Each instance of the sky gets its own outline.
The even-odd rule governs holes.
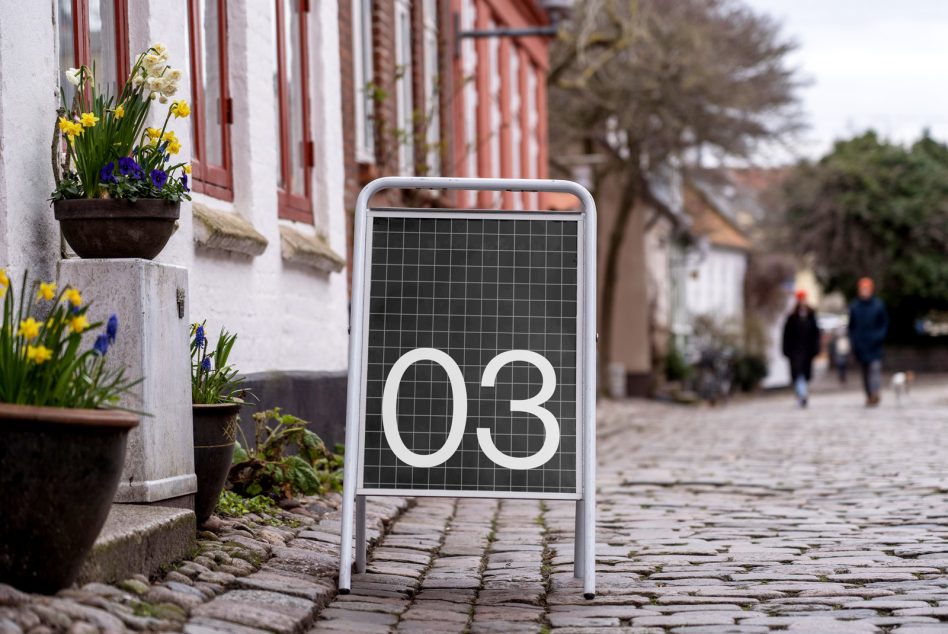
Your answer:
[[[794,152],[801,156],[817,158],[830,149],[833,141],[872,128],[892,141],[911,142],[927,127],[935,138],[948,142],[948,0],[744,0],[754,9],[774,16],[783,26],[783,33],[800,45],[789,60],[811,84],[801,90],[802,103],[809,127],[793,144]]]

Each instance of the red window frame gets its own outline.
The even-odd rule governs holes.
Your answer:
[[[118,89],[120,92],[130,71],[130,60],[128,30],[128,0],[112,0],[114,9],[115,27],[114,41],[116,53],[116,73]],[[71,0],[73,23],[74,61],[75,67],[83,65],[91,67],[91,36],[89,28],[89,0]]]
[[[278,218],[313,224],[312,193],[312,170],[314,163],[314,144],[311,137],[309,82],[309,69],[307,17],[309,10],[309,0],[296,0],[298,10],[300,14],[299,27],[300,56],[303,139],[290,139],[290,130],[285,42],[286,17],[284,13],[284,0],[276,0],[277,66],[278,85],[277,90],[280,142],[279,165],[283,186],[278,188]],[[303,160],[304,195],[293,193],[291,150],[291,143],[304,143]]]
[[[199,0],[188,0],[188,20],[190,55],[193,139],[192,158],[192,190],[228,201],[233,201],[233,169],[231,153],[230,128],[232,121],[232,102],[229,91],[229,77],[227,27],[227,0],[203,0],[216,3],[218,15],[217,35],[219,44],[218,58],[216,62],[220,67],[220,94],[218,118],[220,122],[222,163],[218,165],[208,163],[205,159],[207,139],[205,124],[205,111],[207,107],[204,96],[201,57],[203,53],[203,36],[200,21]]]

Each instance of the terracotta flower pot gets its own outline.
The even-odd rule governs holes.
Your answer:
[[[209,405],[193,404],[194,463],[197,480],[197,492],[195,496],[195,512],[198,526],[212,515],[224,486],[232,461],[235,446],[240,404],[215,404]]]
[[[122,474],[128,432],[138,424],[138,417],[126,412],[25,406],[0,403],[0,492],[3,508],[0,524],[0,581],[27,591],[51,593],[72,584],[107,517]]]
[[[121,199],[68,199],[54,202],[54,216],[59,221],[64,238],[72,248],[81,258],[132,258],[153,259],[162,251],[173,233],[180,213],[180,203],[173,203],[160,199],[140,199],[134,202]]]

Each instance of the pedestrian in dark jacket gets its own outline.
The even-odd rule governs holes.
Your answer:
[[[866,276],[858,281],[858,297],[850,304],[849,321],[849,334],[852,350],[861,368],[868,407],[875,407],[880,401],[881,377],[881,364],[883,356],[883,346],[888,328],[888,317],[884,303],[875,295],[874,281]]]
[[[789,360],[792,378],[796,394],[801,407],[806,407],[808,400],[808,384],[812,377],[812,366],[813,360],[820,350],[820,334],[814,310],[806,303],[806,292],[801,290],[796,292],[796,304],[786,320],[783,333],[783,353]]]

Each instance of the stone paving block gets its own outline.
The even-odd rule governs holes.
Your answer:
[[[208,618],[202,618],[198,617],[190,620],[184,627],[185,634],[269,634],[268,630],[244,626],[231,622]]]
[[[672,627],[672,634],[764,634],[770,631],[770,628],[763,625],[690,625],[683,627]]]
[[[567,613],[549,614],[549,619],[552,626],[556,628],[568,626],[579,627],[607,627],[620,625],[620,619],[613,617],[582,617]]]
[[[398,620],[398,615],[379,612],[370,612],[351,609],[347,607],[337,607],[333,606],[325,609],[320,613],[320,621],[325,620],[330,621],[335,620],[350,623],[366,623],[375,625],[390,626],[394,625]]]
[[[290,634],[297,631],[309,616],[302,617],[286,614],[268,605],[248,605],[227,600],[220,597],[192,611],[192,616],[203,617],[258,629],[263,629],[281,634]]]

